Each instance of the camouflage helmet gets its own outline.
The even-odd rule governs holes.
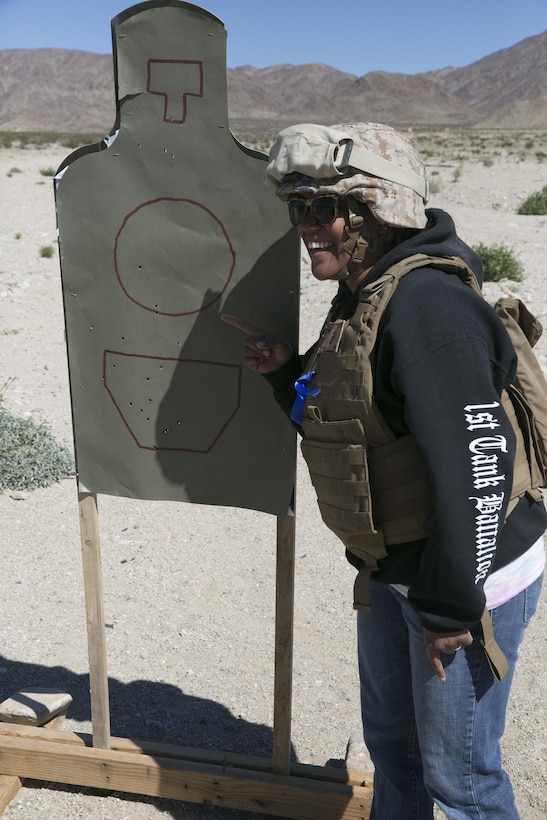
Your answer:
[[[309,124],[292,126],[281,131],[271,149],[265,175],[265,183],[276,190],[276,195],[285,201],[295,194],[321,194],[351,197],[366,204],[376,219],[391,226],[420,229],[426,226],[425,205],[427,201],[427,181],[423,162],[411,142],[389,126],[375,123],[350,122],[332,126]]]

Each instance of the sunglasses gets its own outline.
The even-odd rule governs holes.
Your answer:
[[[305,199],[293,198],[288,201],[289,217],[291,222],[295,227],[304,224],[309,210],[313,221],[321,225],[329,225],[333,223],[338,216],[338,206],[339,198],[335,196],[324,196],[311,199]]]

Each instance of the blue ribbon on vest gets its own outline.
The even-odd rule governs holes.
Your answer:
[[[310,387],[309,384],[316,375],[316,371],[309,371],[297,379],[294,386],[297,394],[291,409],[290,417],[296,424],[303,425],[303,418],[304,404],[307,396],[316,396],[320,393],[321,388]]]

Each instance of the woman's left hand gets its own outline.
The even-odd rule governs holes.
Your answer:
[[[446,654],[452,654],[460,649],[473,644],[473,638],[471,634],[468,630],[450,633],[440,633],[424,628],[424,637],[426,649],[430,664],[438,678],[442,681],[446,681],[446,673],[441,658],[441,653]]]

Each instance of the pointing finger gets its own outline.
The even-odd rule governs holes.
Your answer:
[[[228,314],[221,314],[220,319],[227,324],[241,331],[247,335],[252,337],[256,340],[264,340],[266,334],[259,328],[235,316]]]

